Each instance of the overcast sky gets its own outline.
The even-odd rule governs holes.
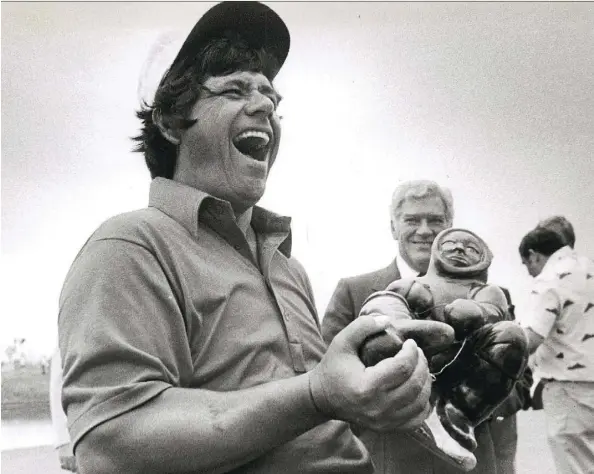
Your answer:
[[[283,139],[262,205],[294,217],[294,252],[310,272],[319,308],[322,313],[339,278],[385,266],[393,259],[396,246],[390,237],[388,208],[392,189],[404,179],[432,178],[452,189],[456,208],[455,225],[468,227],[484,237],[495,255],[490,274],[494,282],[508,286],[521,311],[530,280],[516,253],[520,238],[542,218],[560,212],[575,224],[579,251],[594,256],[594,163],[594,5],[590,3],[285,3],[270,3],[287,23],[293,41],[287,61],[276,82],[283,96]],[[186,33],[211,3],[6,3],[2,4],[2,200],[1,239],[3,344],[17,336],[26,337],[41,351],[50,351],[54,344],[59,292],[69,265],[91,232],[109,216],[147,205],[149,178],[141,156],[131,152],[130,136],[138,132],[136,117],[138,76],[152,44],[165,32]]]

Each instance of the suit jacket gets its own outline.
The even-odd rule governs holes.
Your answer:
[[[322,323],[322,333],[325,341],[329,344],[336,335],[339,332],[357,317],[366,298],[373,292],[384,290],[393,281],[401,278],[400,273],[395,260],[386,267],[382,269],[368,273],[352,277],[344,278],[339,281],[326,310]]]
[[[464,472],[449,465],[432,454],[404,432],[377,433],[354,426],[353,430],[365,444],[372,457],[376,474],[460,474]],[[383,290],[393,281],[401,277],[395,261],[383,269],[357,276],[341,279],[338,283],[322,320],[322,335],[328,344],[340,331],[357,317],[366,298],[375,291]],[[488,422],[476,427],[475,433],[479,447],[475,452],[478,463],[472,474],[497,474],[495,451]]]

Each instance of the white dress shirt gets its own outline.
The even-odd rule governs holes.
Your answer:
[[[407,279],[417,277],[419,274],[419,272],[411,268],[398,251],[396,255],[396,263],[400,274],[402,279]]]

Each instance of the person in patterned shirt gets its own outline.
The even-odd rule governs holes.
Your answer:
[[[520,256],[530,275],[535,278],[532,292],[533,310],[523,322],[528,339],[530,352],[535,354],[535,375],[545,382],[542,396],[547,425],[547,435],[558,472],[564,474],[594,472],[594,262],[578,254],[560,233],[543,227],[537,227],[524,236],[519,247]]]

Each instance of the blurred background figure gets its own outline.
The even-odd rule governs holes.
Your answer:
[[[26,339],[24,338],[14,338],[12,343],[4,350],[8,367],[11,369],[17,369],[26,365],[27,358],[25,349]]]
[[[576,239],[574,229],[572,224],[565,216],[559,215],[554,215],[538,221],[537,228],[544,228],[555,232],[560,236],[564,243],[573,249],[575,246]],[[536,410],[543,409],[542,397],[542,393],[545,383],[535,376],[531,390],[531,407]],[[530,367],[534,366],[534,355],[531,359]]]
[[[575,239],[571,225],[567,220],[556,218],[552,220],[544,220],[545,224],[555,229],[539,226],[527,233],[521,241],[519,251],[523,264],[534,279],[532,310],[522,322],[529,340],[529,349],[534,354],[534,370],[542,389],[542,403],[547,421],[547,432],[548,440],[558,472],[565,474],[594,472],[594,262],[573,250]]]

